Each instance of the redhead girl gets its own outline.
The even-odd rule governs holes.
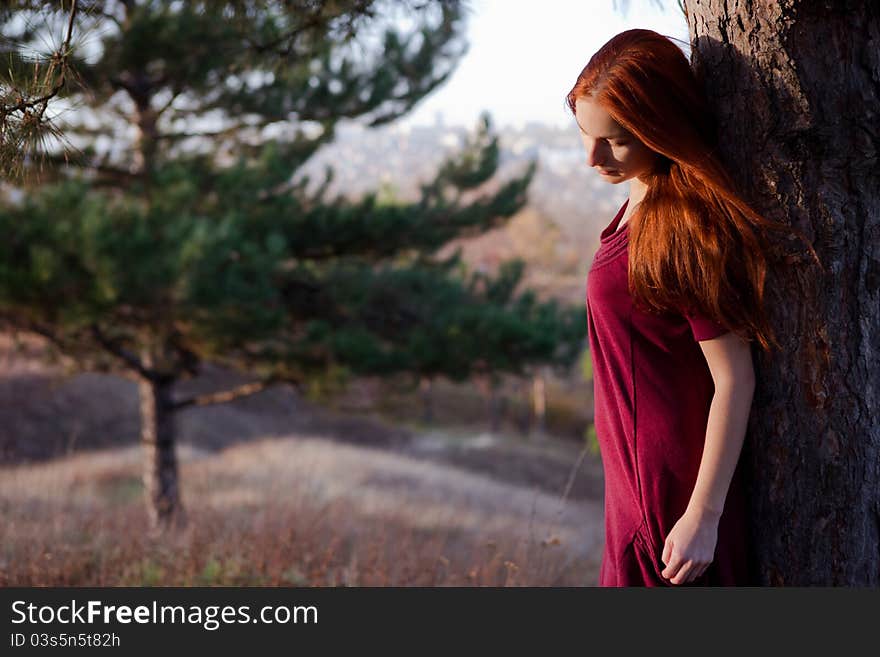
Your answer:
[[[599,586],[751,585],[752,581],[746,502],[740,458],[755,386],[751,344],[768,351],[775,342],[762,306],[770,232],[787,233],[789,227],[763,219],[742,200],[717,156],[715,131],[709,110],[685,55],[671,40],[652,31],[636,29],[616,35],[593,56],[566,97],[586,149],[587,162],[607,184],[628,184],[629,197],[604,230],[587,279],[587,313],[594,378],[595,426],[605,472],[605,544]]]

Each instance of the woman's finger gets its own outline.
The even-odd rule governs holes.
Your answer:
[[[689,575],[694,567],[694,563],[691,561],[686,561],[674,576],[669,579],[673,584],[680,585],[689,581]]]

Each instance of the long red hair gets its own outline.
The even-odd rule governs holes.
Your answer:
[[[567,103],[573,114],[577,98],[591,97],[618,123],[657,154],[655,167],[645,179],[649,190],[630,218],[629,287],[635,303],[652,312],[676,311],[710,318],[747,340],[756,340],[764,351],[778,345],[764,310],[765,284],[769,259],[773,253],[772,236],[801,235],[785,224],[763,218],[743,200],[717,154],[717,131],[706,99],[684,53],[670,39],[651,30],[635,29],[619,33],[593,55],[567,96]]]

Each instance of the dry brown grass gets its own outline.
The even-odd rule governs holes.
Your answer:
[[[44,586],[191,585],[582,585],[595,583],[601,548],[601,496],[598,463],[584,463],[565,505],[558,498],[577,455],[577,444],[501,437],[488,446],[478,444],[484,421],[482,402],[467,385],[457,397],[438,385],[438,425],[428,434],[394,422],[378,422],[349,413],[333,413],[279,389],[223,406],[190,410],[179,418],[184,503],[191,519],[187,529],[162,537],[150,536],[142,500],[136,390],[133,382],[108,375],[83,374],[63,380],[57,368],[40,364],[38,345],[29,345],[25,355],[13,355],[0,334],[0,451],[9,465],[0,468],[0,585]],[[227,372],[209,369],[206,376],[182,386],[181,394],[224,388],[240,381]],[[398,406],[420,412],[416,395]],[[472,425],[456,433],[440,420]],[[440,435],[443,450],[428,449]]]
[[[140,450],[136,447],[80,454],[49,462],[0,468],[0,586],[264,585],[269,586],[513,586],[594,585],[601,552],[601,503],[588,500],[562,502],[555,496],[397,454],[309,438],[265,439],[212,454],[187,448],[181,450],[183,495],[190,522],[187,528],[162,537],[147,532],[140,480]]]

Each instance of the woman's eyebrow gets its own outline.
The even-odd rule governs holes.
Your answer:
[[[621,131],[610,135],[600,136],[596,138],[602,139],[621,138],[630,136],[625,131]],[[577,124],[580,131],[587,136],[591,136],[587,132],[583,130],[579,124]]]

